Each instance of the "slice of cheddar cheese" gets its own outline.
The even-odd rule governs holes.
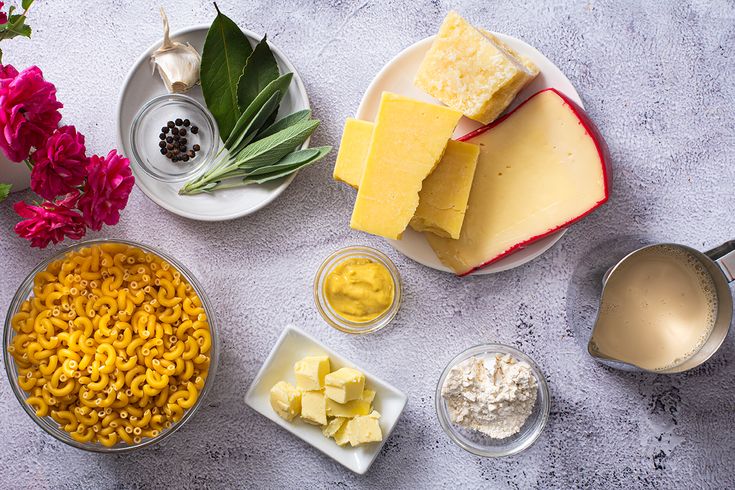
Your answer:
[[[426,233],[426,238],[441,261],[461,276],[495,261],[584,217],[608,199],[607,158],[606,146],[593,124],[579,107],[554,89],[546,89],[534,95],[501,120],[462,139],[480,145],[480,152],[467,210],[459,240],[453,240]]]
[[[333,179],[344,182],[357,189],[361,180],[372,134],[374,126],[372,122],[360,120],[349,117],[346,121],[333,173]]]
[[[416,210],[423,181],[434,169],[442,157],[448,141],[461,117],[461,113],[449,108],[412,99],[399,95],[386,92],[382,96],[350,225],[354,229],[393,239],[400,239]]]
[[[419,196],[419,204],[409,225],[417,231],[428,231],[444,237],[458,238],[466,210],[479,151],[478,145],[450,140],[441,160],[434,170],[424,181]],[[348,184],[357,189],[362,175],[373,126],[371,122],[347,119],[334,171],[334,178]]]
[[[447,105],[460,111],[468,117],[486,124],[494,120],[509,106],[520,90],[528,84],[539,72],[531,62],[532,70],[524,66],[524,60],[516,59],[503,43],[498,43],[495,36],[489,36],[472,26],[455,11],[450,11],[444,20],[438,34],[420,66],[414,82],[416,86]]]
[[[480,149],[478,145],[450,140],[444,155],[437,167],[424,181],[420,196],[419,204],[409,225],[416,231],[425,231],[440,236],[455,239],[459,238],[466,211]]]

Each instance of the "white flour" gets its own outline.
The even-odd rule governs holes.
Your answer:
[[[484,359],[473,357],[458,364],[451,369],[442,387],[442,396],[447,401],[451,422],[481,432],[493,438],[500,439],[514,435],[519,431],[532,411],[536,401],[537,391],[537,381],[530,366],[525,362],[520,362],[509,355],[496,354],[496,356]]]

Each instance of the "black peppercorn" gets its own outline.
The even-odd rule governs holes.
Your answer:
[[[197,152],[201,150],[201,149],[200,145],[196,144],[194,144],[192,148],[193,150]]]
[[[185,127],[189,127],[190,125],[191,124],[189,119],[184,119],[183,124]]]
[[[166,144],[165,146],[168,150],[172,150],[174,147],[175,146],[171,143]]]
[[[187,153],[190,158],[194,158],[196,156],[196,152],[193,150],[189,150],[188,153]]]
[[[170,130],[168,126],[165,126],[161,128],[161,132],[164,134],[167,134]]]
[[[178,148],[174,148],[172,152],[175,156],[180,154],[180,150]]]
[[[175,125],[176,124],[172,121],[168,121],[167,123],[167,127],[169,128],[173,128]]]
[[[177,128],[173,128],[171,131],[172,135],[176,136],[179,135],[179,129]]]
[[[181,136],[185,136],[187,133],[186,129],[182,128],[179,131],[179,135]]]
[[[159,143],[159,147],[161,148],[165,148],[166,146],[166,142],[164,141],[160,141]]]
[[[180,138],[179,141],[180,144],[185,145],[187,144],[187,139],[185,138]]]
[[[168,136],[165,141],[168,143],[173,143],[174,139],[172,138],[174,137]]]
[[[168,152],[166,154],[167,158],[171,159],[173,157],[173,153],[171,151],[167,151]]]
[[[198,134],[199,128],[196,126],[192,126],[191,129],[191,133],[194,134]]]
[[[182,126],[183,124],[183,120],[181,118],[177,118],[175,121],[176,126]]]
[[[187,155],[185,155],[181,157],[181,160],[185,162],[188,162],[189,160],[189,156]]]
[[[163,155],[167,155],[167,150],[165,148],[161,148],[160,151],[161,154]]]

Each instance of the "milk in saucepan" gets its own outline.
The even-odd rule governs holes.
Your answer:
[[[590,345],[593,352],[653,371],[670,369],[684,362],[701,348],[712,332],[717,315],[717,295],[714,281],[703,265],[695,256],[683,249],[666,245],[657,245],[643,250],[629,257],[616,268],[610,276],[604,289],[598,318]]]

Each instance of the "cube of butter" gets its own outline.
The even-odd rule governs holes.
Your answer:
[[[327,425],[326,403],[324,394],[320,391],[304,391],[301,396],[301,418],[306,422],[315,425]]]
[[[333,173],[333,179],[344,182],[357,189],[362,178],[366,156],[367,155],[373,131],[374,124],[371,122],[349,118],[346,121]]]
[[[365,377],[363,373],[351,368],[342,368],[327,375],[324,379],[325,389],[325,393],[327,397],[339,403],[344,403],[361,398],[364,389],[365,381]]]
[[[344,446],[346,444],[350,441],[349,436],[347,430],[349,420],[343,419],[344,421],[341,426],[333,436],[335,443],[340,446]]]
[[[325,437],[334,437],[336,433],[337,433],[347,420],[346,418],[336,417],[330,421],[322,428],[322,432]]]
[[[301,392],[290,384],[284,381],[280,381],[273,386],[270,391],[270,403],[273,409],[279,416],[288,421],[293,420],[301,411]]]
[[[359,416],[352,419],[347,422],[346,435],[352,447],[372,442],[378,442],[382,441],[382,432],[379,423],[380,414],[374,410],[370,415],[364,416]]]
[[[373,401],[375,397],[375,393],[373,390],[365,389],[360,399],[347,402],[343,404],[338,403],[328,398],[327,401],[327,416],[334,417],[353,418],[362,415],[368,415],[371,411]]]
[[[508,107],[520,90],[528,84],[537,74],[523,65],[523,60],[516,59],[504,46],[471,25],[455,11],[450,11],[444,20],[437,36],[421,64],[414,82],[416,86],[447,105],[462,112],[466,116],[485,124],[493,121]]]
[[[330,362],[328,356],[311,356],[304,358],[296,363],[294,367],[297,387],[303,391],[311,391],[323,389],[325,376],[330,372]]]

